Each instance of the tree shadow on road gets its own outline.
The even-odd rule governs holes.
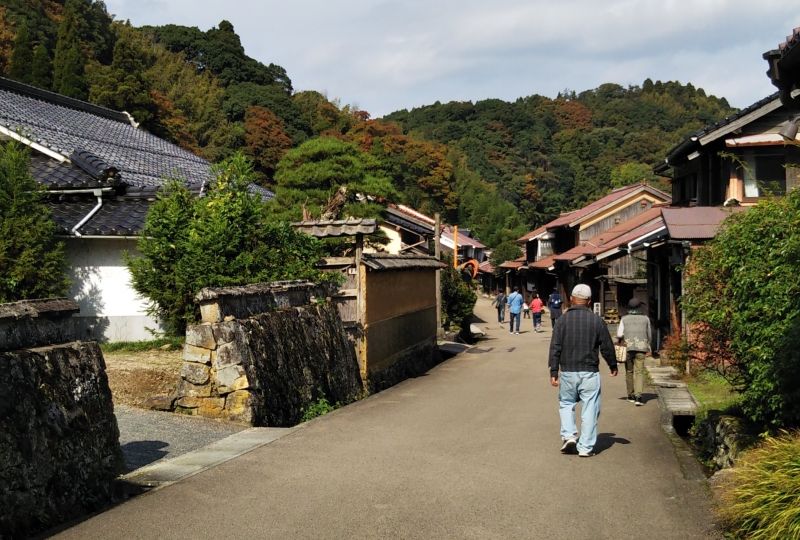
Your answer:
[[[597,439],[594,449],[594,453],[600,453],[611,448],[614,444],[630,444],[630,440],[622,437],[618,437],[615,433],[599,433]]]
[[[162,441],[144,440],[146,441],[133,441],[122,445],[122,450],[125,460],[125,473],[129,472],[154,462],[166,456],[169,452],[162,450],[170,445],[166,442]]]

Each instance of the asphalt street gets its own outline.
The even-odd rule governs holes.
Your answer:
[[[624,374],[612,379],[603,365],[603,397],[596,457],[561,455],[556,390],[548,383],[547,352],[550,335],[548,318],[545,333],[533,333],[530,319],[524,319],[521,335],[511,335],[497,324],[495,310],[482,298],[475,309],[488,336],[478,346],[443,363],[425,374],[310,422],[282,438],[174,484],[140,496],[60,533],[63,538],[209,538],[225,536],[265,538],[392,538],[673,539],[720,538],[712,526],[706,482],[684,478],[672,444],[659,425],[658,404],[651,392],[645,407],[635,407],[625,400]]]

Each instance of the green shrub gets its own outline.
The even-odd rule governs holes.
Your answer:
[[[238,153],[215,168],[216,177],[204,197],[196,198],[179,182],[171,182],[166,186],[150,209],[138,247],[141,257],[128,257],[127,261],[135,290],[150,300],[149,313],[162,320],[168,335],[181,335],[187,324],[197,320],[200,312],[193,298],[204,287],[240,285],[286,279],[307,279],[319,282],[335,279],[334,274],[323,274],[313,266],[321,257],[320,243],[314,238],[296,231],[287,223],[277,223],[269,217],[266,207],[260,198],[248,192],[247,187],[253,178],[252,166]]]
[[[450,262],[441,272],[441,301],[444,327],[448,328],[451,324],[457,326],[463,330],[472,315],[477,298],[476,294],[470,285],[464,281],[461,273],[454,268]]]
[[[800,425],[800,243],[800,190],[794,190],[784,197],[766,199],[746,212],[734,214],[716,238],[693,256],[682,302],[693,329],[693,359],[722,373],[742,395],[742,409],[751,420],[772,428]]]
[[[331,405],[323,395],[317,401],[304,408],[301,421],[305,422],[317,417],[322,416],[336,409],[339,405],[338,403],[335,405]]]
[[[29,157],[27,148],[14,141],[0,143],[0,303],[29,299],[62,296],[66,293],[69,284],[65,272],[66,267],[63,243],[57,240],[57,228],[50,211],[43,199],[44,189],[38,185],[29,172]]]
[[[727,531],[735,538],[764,539],[800,539],[800,433],[785,433],[778,437],[766,439],[760,446],[748,451],[740,458],[731,474],[720,487],[720,513]]]

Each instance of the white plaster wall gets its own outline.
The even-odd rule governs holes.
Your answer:
[[[391,254],[399,254],[402,248],[402,244],[400,232],[395,229],[391,227],[385,226],[380,226],[381,229],[386,235],[389,240],[385,247],[386,251]]]
[[[92,337],[109,341],[131,341],[152,339],[153,335],[146,329],[160,330],[159,323],[145,313],[146,303],[132,288],[130,274],[123,260],[123,252],[127,251],[136,255],[136,239],[88,239],[72,238],[66,240],[66,252],[69,268],[69,276],[72,283],[69,295],[76,300],[80,307],[79,319]]]

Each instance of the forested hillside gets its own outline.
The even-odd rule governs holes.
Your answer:
[[[562,210],[576,208],[614,188],[643,180],[665,187],[652,173],[653,166],[664,159],[667,150],[691,132],[734,112],[726,100],[706,95],[703,90],[675,82],[653,82],[648,79],[643,85],[624,88],[615,84],[605,84],[596,89],[580,93],[564,92],[555,99],[535,95],[518,99],[512,103],[496,100],[461,103],[435,104],[410,111],[403,110],[388,115],[386,119],[399,123],[406,134],[444,143],[466,154],[468,166],[486,180],[497,186],[504,198],[512,202],[521,212],[526,223],[541,224]]]
[[[490,246],[498,245],[617,186],[643,180],[658,183],[651,170],[669,147],[693,130],[733,112],[724,99],[713,98],[690,85],[645,81],[642,87],[624,88],[610,83],[579,94],[568,92],[554,99],[533,95],[510,103],[499,100],[431,105],[378,119],[312,90],[296,91],[285,68],[248,57],[232,24],[224,20],[209,30],[173,25],[137,28],[111,18],[102,2],[87,0],[0,0],[0,69],[4,76],[131,114],[142,127],[216,162],[240,151],[251,159],[263,184],[276,191],[275,214],[279,218],[298,219],[304,211],[319,216],[340,185],[347,187],[337,211],[358,215],[378,215],[385,200],[401,201],[428,213],[443,212],[444,219],[472,229],[478,238]]]

